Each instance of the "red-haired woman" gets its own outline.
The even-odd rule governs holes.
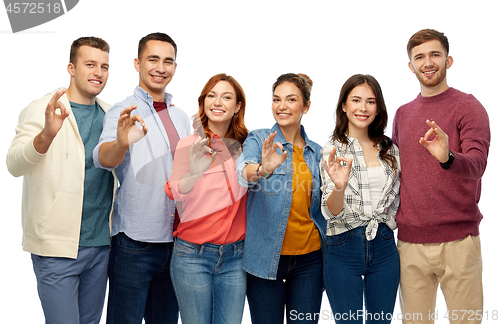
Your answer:
[[[199,110],[193,119],[194,134],[180,140],[175,154],[172,174],[165,187],[168,196],[177,202],[180,219],[180,223],[174,233],[176,239],[171,264],[171,276],[179,306],[183,324],[224,323],[240,323],[242,319],[246,290],[246,275],[241,265],[245,233],[245,222],[246,190],[238,184],[235,162],[237,157],[241,152],[241,146],[247,136],[248,132],[244,124],[245,96],[242,88],[234,78],[225,74],[219,74],[212,77],[204,87],[198,100]]]

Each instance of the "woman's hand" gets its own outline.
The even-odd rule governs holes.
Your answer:
[[[324,160],[324,168],[327,173],[335,186],[335,190],[342,191],[346,188],[351,170],[353,161],[353,159],[347,159],[346,157],[340,156],[336,157],[336,149],[334,146],[329,155],[328,160]],[[346,166],[342,166],[342,162],[348,163]]]
[[[197,137],[199,138],[191,145],[189,153],[189,172],[188,176],[193,176],[200,177],[208,170],[215,159],[217,153],[211,149],[208,145],[208,138],[201,139],[201,137]]]
[[[276,130],[275,132],[270,134],[264,141],[262,147],[262,153],[261,157],[262,165],[259,171],[259,175],[263,177],[267,176],[282,164],[286,160],[287,156],[287,151],[285,151],[282,144],[278,142],[273,143],[274,140],[277,134]],[[282,154],[280,155],[277,151],[278,147]]]

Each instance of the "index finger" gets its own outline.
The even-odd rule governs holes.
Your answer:
[[[137,108],[137,105],[134,105],[130,106],[126,108],[121,111],[120,116],[124,115],[125,114],[130,114],[131,112],[132,111]]]
[[[66,89],[64,89],[56,91],[50,100],[49,103],[51,106],[55,106],[57,102],[62,96],[66,91]]]

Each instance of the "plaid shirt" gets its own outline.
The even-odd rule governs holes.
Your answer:
[[[323,215],[327,221],[327,235],[336,235],[361,226],[366,226],[365,232],[367,240],[375,239],[378,227],[378,223],[382,222],[392,229],[397,227],[395,216],[400,203],[400,160],[398,147],[394,143],[387,153],[396,157],[397,163],[397,170],[395,171],[384,161],[378,155],[378,160],[384,168],[385,182],[381,198],[375,210],[373,210],[370,196],[368,172],[364,159],[362,148],[357,139],[348,136],[348,146],[344,145],[338,141],[328,142],[321,151],[322,157],[320,164],[320,172],[322,179],[322,199],[321,208]],[[336,148],[336,155],[354,159],[347,186],[344,195],[344,207],[338,215],[333,215],[327,207],[327,200],[335,187],[324,167],[324,160],[327,160],[334,144]]]

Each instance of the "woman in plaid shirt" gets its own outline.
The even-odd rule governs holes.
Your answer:
[[[322,212],[328,223],[324,267],[324,280],[327,293],[337,323],[359,323],[368,322],[387,323],[391,322],[399,281],[399,255],[395,244],[393,231],[396,227],[395,216],[399,203],[400,175],[399,150],[384,133],[388,118],[382,91],[376,79],[369,75],[354,75],[346,81],[342,88],[336,110],[336,126],[331,139],[322,150],[321,174],[322,178]],[[365,296],[366,308],[363,311],[363,296]]]

